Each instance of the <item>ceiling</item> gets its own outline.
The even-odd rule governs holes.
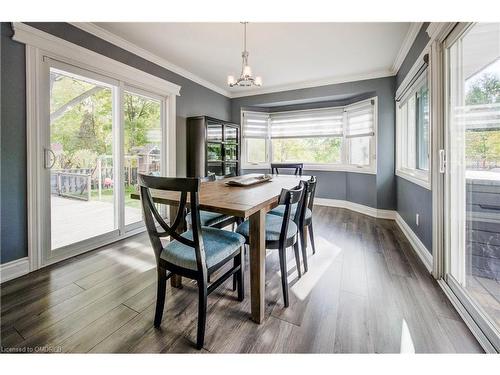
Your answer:
[[[239,77],[241,66],[241,52],[243,48],[243,26],[239,23],[122,23],[75,24],[128,49],[137,49],[142,55],[167,65],[172,70],[228,96],[234,97],[296,88],[317,86],[333,83],[393,75],[402,61],[418,31],[418,24],[406,23],[249,23],[247,27],[247,48],[249,52],[249,62],[254,74],[263,77],[263,88],[229,88],[226,83],[228,73]]]

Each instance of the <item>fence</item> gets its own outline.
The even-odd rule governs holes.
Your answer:
[[[97,159],[95,168],[79,168],[51,170],[51,194],[66,197],[84,200],[90,200],[92,191],[96,191],[99,199],[101,199],[103,191],[107,189],[112,189],[114,184],[114,179],[113,166],[106,161],[113,158],[105,156]],[[125,158],[128,162],[124,169],[124,180],[126,185],[131,186],[137,184],[137,177],[139,173],[152,173],[159,172],[159,161],[157,157],[147,163],[135,162],[141,167],[132,166],[131,159],[136,157],[125,156]]]

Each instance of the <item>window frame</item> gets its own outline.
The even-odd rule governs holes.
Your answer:
[[[370,161],[370,165],[361,165],[351,164],[348,162],[349,152],[349,139],[345,135],[345,124],[343,129],[341,155],[341,159],[339,163],[304,163],[304,170],[321,171],[328,171],[351,172],[369,174],[377,174],[377,154],[378,122],[378,97],[373,97],[343,106],[327,107],[323,109],[344,109],[344,125],[346,121],[346,114],[345,109],[351,106],[355,106],[367,101],[374,101],[373,118],[373,136],[370,136],[370,153],[369,157]],[[242,130],[242,169],[269,170],[273,153],[272,148],[271,133],[269,127],[269,119],[268,121],[268,134],[266,140],[266,162],[262,163],[249,163],[247,160],[247,143]],[[242,108],[240,112],[240,123],[243,127],[243,113],[257,113],[262,114],[262,112]],[[270,115],[272,112],[268,112]]]
[[[413,81],[414,77],[410,80],[411,85],[400,86],[397,91],[395,103],[396,119],[396,163],[395,174],[399,177],[403,178],[426,189],[431,190],[432,161],[431,144],[432,132],[431,107],[431,97],[429,69],[427,67],[417,79]],[[418,124],[417,120],[418,116],[418,112],[416,94],[427,84],[428,95],[427,102],[429,106],[429,116],[427,148],[429,157],[428,164],[428,170],[418,169]],[[399,106],[408,102],[413,97],[415,97],[415,121],[413,141],[413,153],[415,168],[405,166],[406,162],[408,146],[408,121],[404,125],[402,121],[403,109]],[[423,66],[419,59],[411,70],[412,72]],[[404,106],[407,110],[403,112],[408,112],[408,106]],[[397,93],[405,93],[402,96]]]

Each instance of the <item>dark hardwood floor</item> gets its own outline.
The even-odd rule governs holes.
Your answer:
[[[147,236],[143,234],[49,267],[3,284],[1,288],[1,345],[5,351],[30,349],[68,352],[133,353],[184,352],[199,353],[248,353],[252,352],[267,353],[395,353],[412,351],[432,353],[453,352],[482,352],[481,348],[436,283],[413,253],[410,245],[393,221],[375,219],[343,209],[315,206],[314,216],[317,253],[313,256],[309,246],[309,272],[298,280],[291,249],[289,254],[290,308],[283,308],[277,251],[268,251],[266,263],[266,291],[265,322],[260,326],[249,320],[250,304],[248,281],[245,302],[238,303],[230,281],[209,297],[206,337],[204,349],[198,352],[194,347],[197,317],[197,292],[195,284],[185,280],[183,289],[168,289],[162,328],[158,330],[153,327],[156,276],[154,258]]]

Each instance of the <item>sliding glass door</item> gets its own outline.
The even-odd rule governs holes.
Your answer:
[[[130,197],[131,193],[137,191],[137,178],[138,174],[161,175],[162,143],[161,114],[161,100],[153,98],[151,94],[129,90],[124,91],[123,109],[124,121],[124,191],[125,195],[124,214],[124,220],[125,226],[133,226],[142,225],[142,213],[140,201],[131,199]]]
[[[446,145],[447,161],[445,210],[446,214],[446,241],[447,268],[446,281],[494,347],[499,351],[500,313],[500,23],[459,25],[446,41],[447,98]]]
[[[163,118],[166,98],[124,84],[108,77],[51,59],[45,59],[46,81],[47,98],[40,104],[48,107],[46,127],[42,130],[43,138],[44,163],[40,172],[44,182],[43,195],[45,215],[47,222],[43,225],[44,249],[44,265],[99,246],[143,226],[140,201],[131,199],[131,193],[137,190],[138,174],[162,175],[165,167]]]

